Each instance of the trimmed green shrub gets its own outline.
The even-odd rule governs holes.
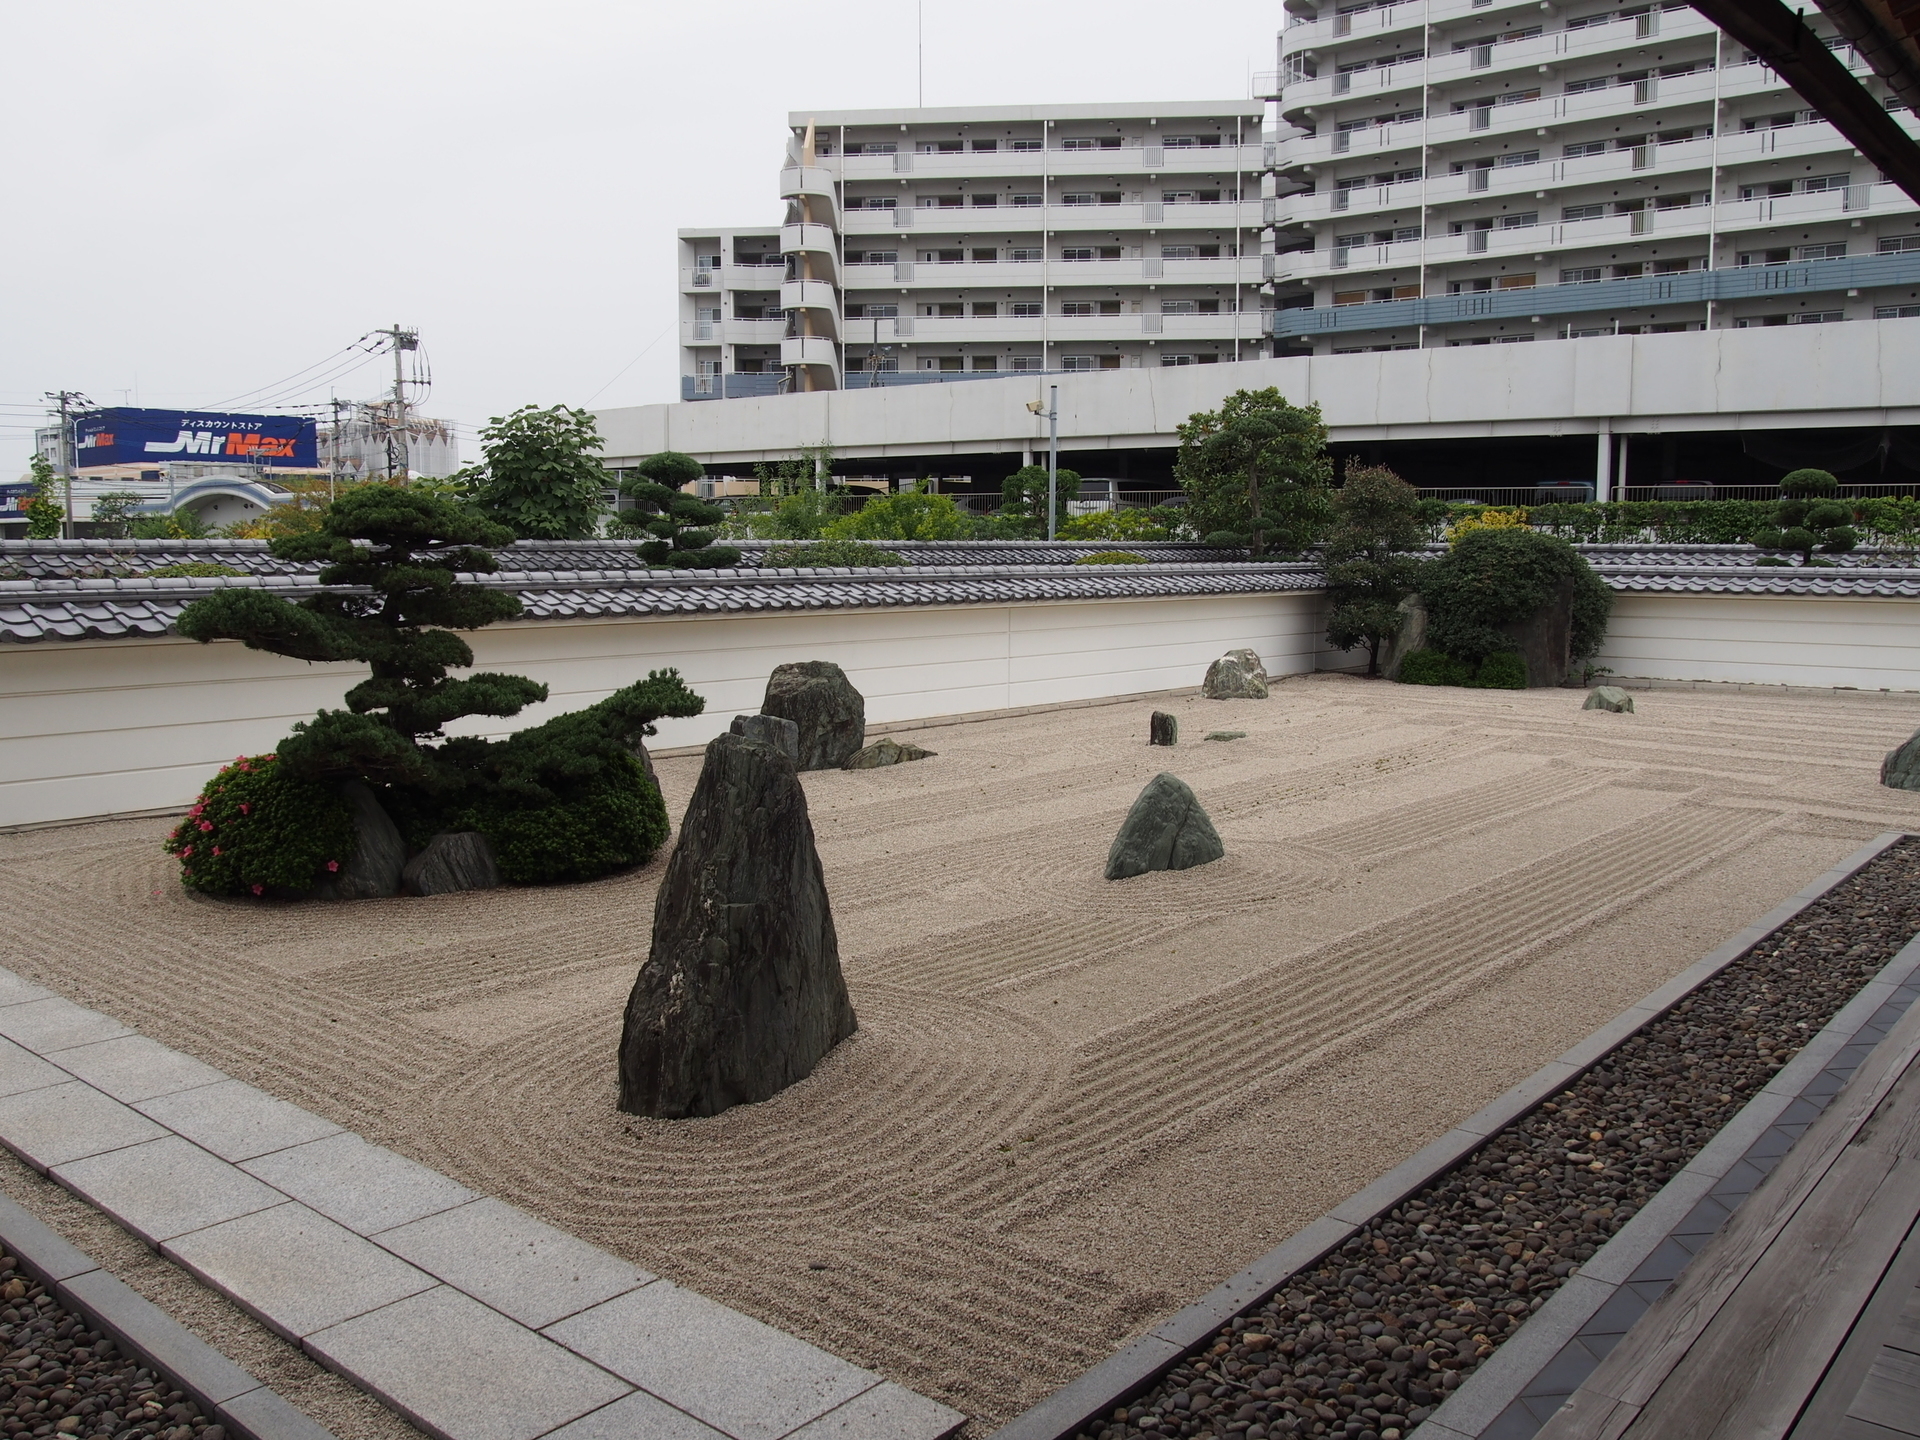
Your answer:
[[[1144,557],[1130,552],[1118,551],[1106,551],[1078,557],[1072,563],[1081,565],[1145,564],[1150,562]]]
[[[999,514],[1009,521],[1026,521],[1023,538],[1044,538],[1047,532],[1049,483],[1047,467],[1038,464],[1023,467],[1006,477],[1002,483],[1002,504]],[[1053,487],[1055,537],[1063,537],[1069,524],[1068,505],[1079,496],[1080,473],[1063,467],[1057,470]]]
[[[1059,538],[1077,540],[1163,541],[1175,538],[1167,516],[1161,508],[1124,507],[1119,509],[1094,513],[1070,518],[1056,530]]]
[[[1824,470],[1800,469],[1785,475],[1780,483],[1781,495],[1768,526],[1755,532],[1751,538],[1756,548],[1799,555],[1803,565],[1812,563],[1815,548],[1828,553],[1847,553],[1856,547],[1857,536],[1850,523],[1854,517],[1852,506],[1834,499],[1839,485],[1835,477]]]
[[[1427,634],[1436,648],[1477,667],[1490,655],[1518,648],[1501,627],[1526,620],[1556,596],[1563,582],[1572,581],[1572,656],[1576,661],[1594,653],[1603,641],[1613,595],[1565,539],[1522,528],[1480,529],[1461,537],[1449,552],[1425,565],[1418,586],[1429,615]]]
[[[1225,397],[1219,411],[1194,413],[1178,429],[1181,445],[1174,472],[1185,494],[1190,524],[1210,545],[1245,546],[1256,559],[1271,549],[1283,554],[1298,554],[1317,540],[1331,518],[1331,463],[1326,455],[1327,431],[1319,405],[1294,406],[1271,386],[1261,390],[1238,390]]]
[[[903,567],[907,563],[899,553],[858,541],[840,539],[772,546],[764,554],[760,564],[765,568],[882,568]]]
[[[1528,677],[1525,662],[1519,654],[1512,652],[1495,652],[1483,661],[1470,685],[1481,688],[1528,689]]]
[[[220,578],[244,576],[247,572],[214,562],[188,562],[179,564],[158,567],[143,573],[140,578],[158,579],[167,578]]]
[[[825,524],[821,537],[832,540],[945,540],[973,538],[975,522],[949,495],[915,492],[872,496],[856,511]]]
[[[651,537],[637,552],[648,565],[679,569],[729,568],[738,562],[741,552],[735,547],[714,544],[716,529],[728,518],[724,508],[680,489],[704,476],[704,467],[689,455],[668,451],[645,458],[636,468],[641,478],[623,484],[622,491],[635,501],[635,511],[619,517],[617,529],[623,534],[641,534]]]
[[[307,893],[326,871],[336,871],[351,855],[356,844],[351,807],[334,786],[288,773],[274,754],[237,758],[207,783],[195,804],[165,843],[165,850],[181,860],[183,885],[212,895]]]
[[[1474,677],[1474,668],[1437,650],[1421,649],[1408,654],[1401,662],[1398,677],[1401,683],[1437,686],[1442,685],[1467,686]]]
[[[623,867],[645,863],[668,837],[669,822],[662,798],[635,758],[625,755],[608,756],[597,773],[567,787],[552,803],[532,804],[503,789],[451,816],[450,828],[484,832],[494,850],[502,877],[511,883],[529,885],[588,880]]]

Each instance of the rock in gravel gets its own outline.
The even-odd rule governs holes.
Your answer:
[[[1248,732],[1242,731],[1211,731],[1203,738],[1208,741],[1229,741],[1246,738]]]
[[[327,875],[315,886],[314,897],[329,900],[356,900],[392,896],[398,891],[407,857],[406,843],[369,786],[355,779],[342,784],[342,793],[352,807],[356,841],[354,850],[338,871]]]
[[[865,731],[864,699],[837,664],[825,661],[807,661],[779,665],[770,676],[761,713],[793,720],[798,728],[798,770],[838,769],[863,746]]]
[[[1206,812],[1191,789],[1178,778],[1164,772],[1149,782],[1131,807],[1111,847],[1104,876],[1109,880],[1119,880],[1151,871],[1189,869],[1224,857],[1224,847]]]
[[[620,1110],[664,1119],[709,1116],[739,1104],[762,1101],[804,1078],[857,1024],[839,963],[836,933],[803,790],[791,759],[771,745],[729,734],[712,741],[658,893],[650,951],[628,1001],[620,1050]]]
[[[898,742],[889,737],[885,737],[858,751],[844,763],[843,768],[850,770],[877,768],[931,758],[937,753],[922,748],[909,742]]]
[[[652,758],[645,745],[640,739],[634,738],[629,745],[630,752],[637,761],[648,780],[654,784],[655,788],[659,790],[659,782]]]
[[[1157,746],[1175,746],[1178,742],[1178,718],[1168,713],[1155,711],[1150,715],[1149,744]]]
[[[1886,787],[1920,791],[1920,730],[1885,756],[1881,769],[1881,783]]]
[[[1619,687],[1602,685],[1591,689],[1583,706],[1583,710],[1601,710],[1616,713],[1635,713],[1634,701],[1628,693]]]
[[[413,894],[424,896],[499,887],[501,881],[493,851],[485,835],[477,832],[443,832],[432,837],[425,849],[408,861],[402,872],[402,884]]]
[[[1260,663],[1250,650],[1238,650],[1224,655],[1211,664],[1202,683],[1202,696],[1213,699],[1268,699],[1268,680]]]
[[[776,715],[736,715],[730,724],[730,733],[770,745],[783,753],[797,765],[799,758],[799,730],[795,721]]]

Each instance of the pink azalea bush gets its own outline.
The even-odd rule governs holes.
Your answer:
[[[181,861],[181,882],[189,888],[218,895],[300,894],[310,890],[324,873],[337,872],[355,845],[351,809],[337,791],[323,783],[298,779],[281,772],[276,755],[239,757],[212,778],[164,847]]]

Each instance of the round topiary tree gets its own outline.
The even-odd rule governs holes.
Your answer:
[[[624,483],[621,491],[635,502],[634,511],[620,519],[628,534],[636,530],[653,537],[639,548],[639,554],[648,564],[680,569],[728,568],[736,564],[741,556],[738,548],[716,545],[713,527],[725,522],[726,510],[683,491],[682,487],[704,477],[704,467],[690,455],[668,451],[648,457],[635,468],[641,478]]]
[[[1845,553],[1854,549],[1858,539],[1852,527],[1853,508],[1837,500],[1838,481],[1830,472],[1806,467],[1786,474],[1780,482],[1781,497],[1775,507],[1772,525],[1753,534],[1750,542],[1760,549],[1798,555],[1803,566],[1812,563],[1815,549],[1828,553]]]
[[[1521,648],[1513,631],[1546,608],[1570,596],[1570,657],[1575,663],[1592,655],[1603,641],[1613,596],[1581,555],[1564,539],[1526,529],[1490,528],[1463,534],[1448,553],[1427,563],[1420,572],[1418,588],[1428,612],[1427,647],[1480,672],[1495,655],[1517,655]],[[1511,664],[1495,667],[1503,677],[1510,675]]]
[[[1274,387],[1238,391],[1227,396],[1218,411],[1194,413],[1178,429],[1181,445],[1174,472],[1185,494],[1188,524],[1210,545],[1248,548],[1256,559],[1270,548],[1288,555],[1304,550],[1319,538],[1330,517],[1331,463],[1326,455],[1327,432],[1319,405],[1293,406]]]

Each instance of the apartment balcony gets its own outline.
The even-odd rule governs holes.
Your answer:
[[[1300,118],[1310,108],[1330,106],[1338,100],[1373,97],[1418,90],[1424,82],[1426,62],[1417,58],[1395,65],[1341,73],[1328,73],[1287,83],[1282,92],[1281,115],[1289,123],[1301,123]]]
[[[1418,158],[1425,126],[1418,119],[1404,122],[1330,134],[1331,121],[1318,135],[1297,137],[1278,142],[1275,165],[1282,173],[1327,165],[1338,157],[1396,153]]]
[[[910,341],[917,345],[1024,344],[1114,343],[1145,338],[1168,340],[1215,340],[1252,339],[1263,333],[1262,311],[1212,314],[1170,314],[1139,312],[1097,316],[995,317],[900,317],[895,320],[847,321],[847,344],[854,348]]]
[[[786,273],[786,260],[782,255],[776,264],[747,265],[729,263],[721,273],[725,289],[732,291],[763,292],[772,293],[777,291]]]
[[[1108,205],[1080,205],[928,207],[848,210],[844,232],[848,237],[869,235],[980,236],[1152,229],[1183,230],[1217,230],[1258,227],[1262,222],[1262,203],[1258,198],[1233,202],[1201,203],[1146,201]]]
[[[714,327],[715,338],[729,345],[778,345],[785,337],[787,326],[785,318],[765,319],[748,319],[728,317]]]
[[[1664,47],[1692,39],[1711,40],[1716,31],[1713,25],[1689,7],[1677,11],[1619,18],[1608,24],[1584,27],[1573,31],[1561,29],[1524,40],[1488,43],[1432,56],[1427,77],[1434,87],[1500,78],[1523,70],[1538,74],[1542,66],[1558,67],[1608,55],[1625,48],[1642,49],[1650,39],[1657,39]],[[1666,58],[1669,63],[1679,57],[1670,54]]]
[[[1538,19],[1542,12],[1538,0],[1457,0],[1406,0],[1399,4],[1347,15],[1330,15],[1302,24],[1289,24],[1281,33],[1281,52],[1283,56],[1347,45],[1365,39],[1411,34],[1417,36],[1423,25],[1430,23],[1438,33],[1455,22],[1466,21]],[[1675,7],[1659,15],[1655,21],[1663,38],[1685,7]]]
[[[1002,148],[994,151],[924,152],[903,148],[890,155],[849,155],[831,158],[847,181],[893,179],[909,174],[924,179],[969,179],[1154,174],[1165,176],[1259,172],[1264,160],[1257,119],[1244,118],[1241,144],[1234,144],[1230,126],[1223,144],[1215,146],[1171,146],[1127,138],[1117,147],[1068,149],[1056,137],[1048,149],[1019,151]],[[1171,129],[1191,122],[1166,122]]]
[[[782,284],[780,292],[780,307],[790,314],[804,310],[837,314],[839,309],[838,293],[831,283],[819,280],[789,280]]]
[[[812,280],[835,281],[839,268],[839,239],[832,229],[822,224],[791,224],[781,227],[780,242],[784,251],[795,257],[794,272]]]
[[[1257,284],[1263,279],[1260,256],[1249,255],[1238,258],[1187,260],[1150,257],[1091,261],[1012,261],[940,263],[906,260],[889,265],[847,266],[845,285],[850,297],[857,291],[945,290],[991,288],[1019,288],[1133,285],[1137,284],[1208,285]]]
[[[1585,313],[1639,310],[1668,305],[1704,305],[1709,299],[1715,302],[1920,284],[1920,251],[1781,265],[1717,269],[1580,284],[1560,284],[1313,309],[1290,309],[1270,312],[1270,331],[1278,338],[1345,334],[1474,320],[1540,318]]]
[[[802,366],[819,367],[838,374],[837,346],[830,337],[812,335],[808,336],[785,336],[781,341],[780,363],[784,366]]]
[[[1851,185],[1838,189],[1743,201],[1721,201],[1717,228],[1724,234],[1743,231],[1762,230],[1774,226],[1797,226],[1838,220],[1857,221],[1872,216],[1913,215],[1920,207],[1895,184]]]

